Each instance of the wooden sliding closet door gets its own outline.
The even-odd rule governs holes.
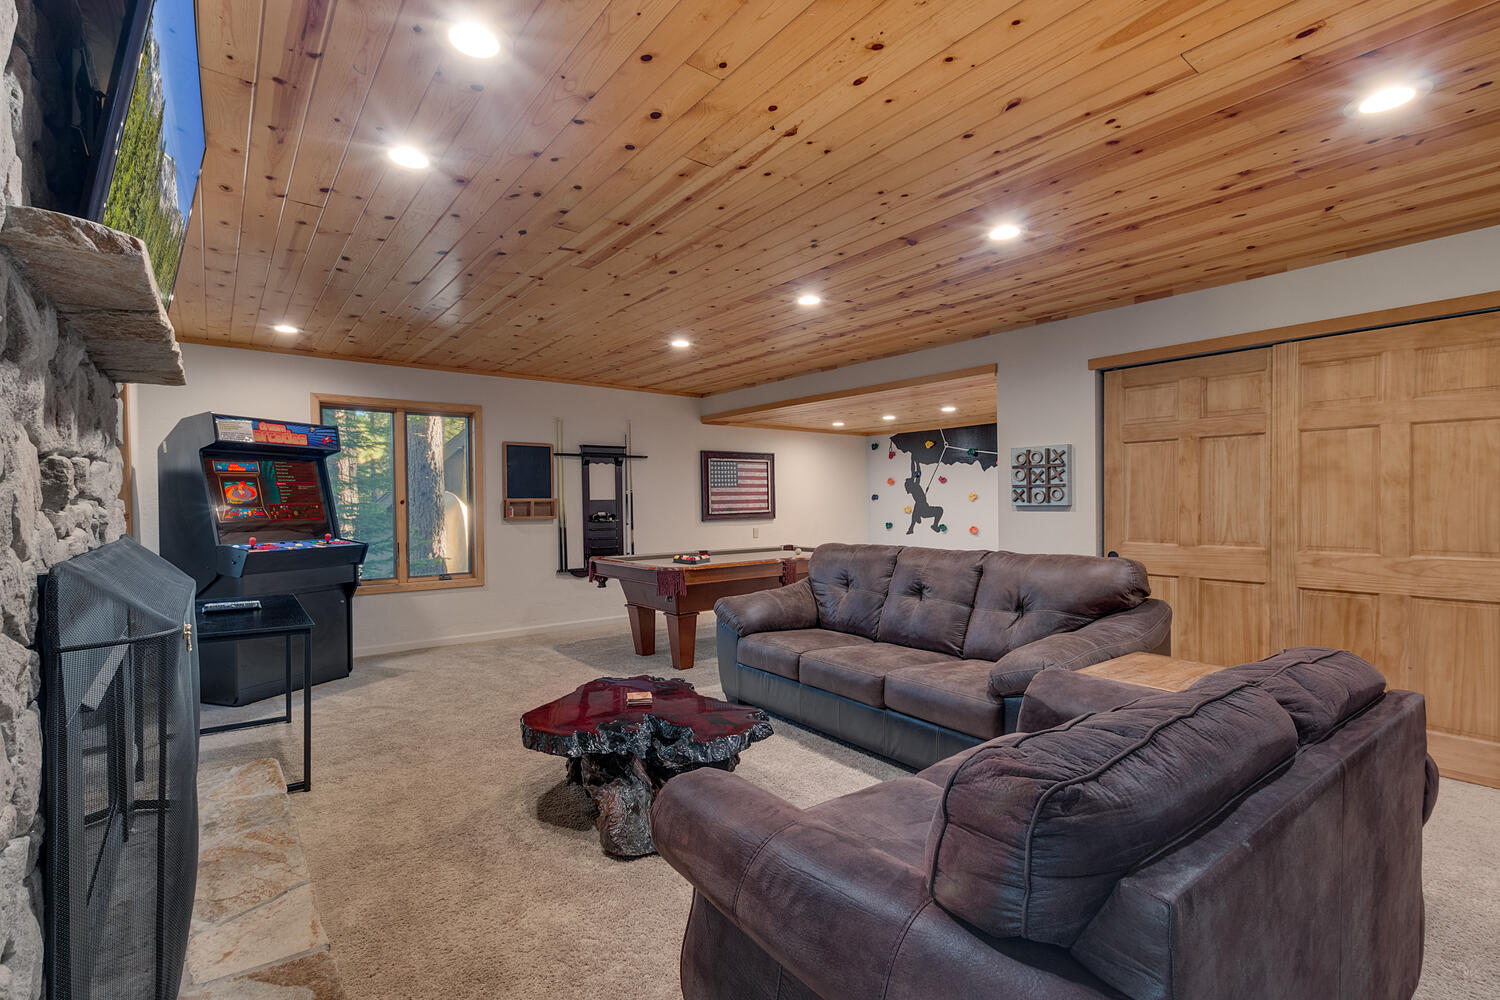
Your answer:
[[[1351,648],[1380,667],[1392,685],[1424,692],[1427,702],[1430,750],[1446,775],[1500,784],[1500,314],[1492,313],[1278,346],[1287,355],[1288,399],[1295,415],[1296,548],[1291,560],[1298,624],[1295,642]]]
[[[1296,644],[1349,648],[1379,666],[1392,685],[1420,691],[1426,695],[1431,751],[1446,775],[1500,786],[1500,313],[1488,313],[1110,372],[1105,375],[1105,546],[1146,564],[1156,593],[1174,606],[1174,653],[1221,664],[1248,661]]]
[[[1273,466],[1271,350],[1259,350],[1111,372],[1105,376],[1105,548],[1146,564],[1154,594],[1174,607],[1173,654],[1206,662],[1235,663],[1259,658],[1271,651],[1270,543],[1271,528],[1267,486]]]

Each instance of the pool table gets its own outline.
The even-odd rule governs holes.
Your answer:
[[[617,579],[624,593],[635,652],[644,657],[655,652],[655,611],[665,613],[672,666],[683,670],[693,667],[697,613],[712,609],[718,598],[783,586],[806,575],[810,549],[788,545],[771,548],[708,551],[708,562],[691,565],[674,563],[675,553],[591,558],[588,577],[603,588],[609,579]]]

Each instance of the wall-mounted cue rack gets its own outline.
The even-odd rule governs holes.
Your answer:
[[[630,484],[629,462],[648,457],[630,453],[628,424],[625,445],[579,445],[576,452],[555,451],[556,459],[577,458],[581,465],[581,488],[584,522],[582,528],[583,566],[569,567],[566,514],[565,508],[559,520],[559,571],[581,577],[587,575],[590,558],[597,556],[622,555],[633,549],[633,541],[627,541],[627,533],[633,533],[633,491]],[[613,468],[613,489],[610,497],[594,497],[589,467],[597,465]]]
[[[532,521],[551,520],[557,517],[558,509],[553,476],[553,448],[550,444],[521,442],[503,442],[502,450],[504,521]]]

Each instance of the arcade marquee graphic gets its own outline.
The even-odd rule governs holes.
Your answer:
[[[291,423],[239,417],[215,416],[215,432],[220,441],[242,443],[253,443],[313,447],[334,451],[339,451],[337,428],[329,426]]]

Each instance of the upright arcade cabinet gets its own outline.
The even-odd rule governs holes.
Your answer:
[[[352,618],[350,605],[367,547],[363,542],[341,539],[325,459],[341,450],[336,427],[203,413],[182,419],[164,441],[158,458],[160,554],[195,579],[199,598],[243,599],[269,594],[293,593],[316,623],[311,658],[314,684],[348,675],[352,668]],[[202,700],[213,705],[242,705],[285,692],[285,650],[283,638],[207,644],[200,651]],[[301,656],[293,657],[293,685],[301,686]]]

